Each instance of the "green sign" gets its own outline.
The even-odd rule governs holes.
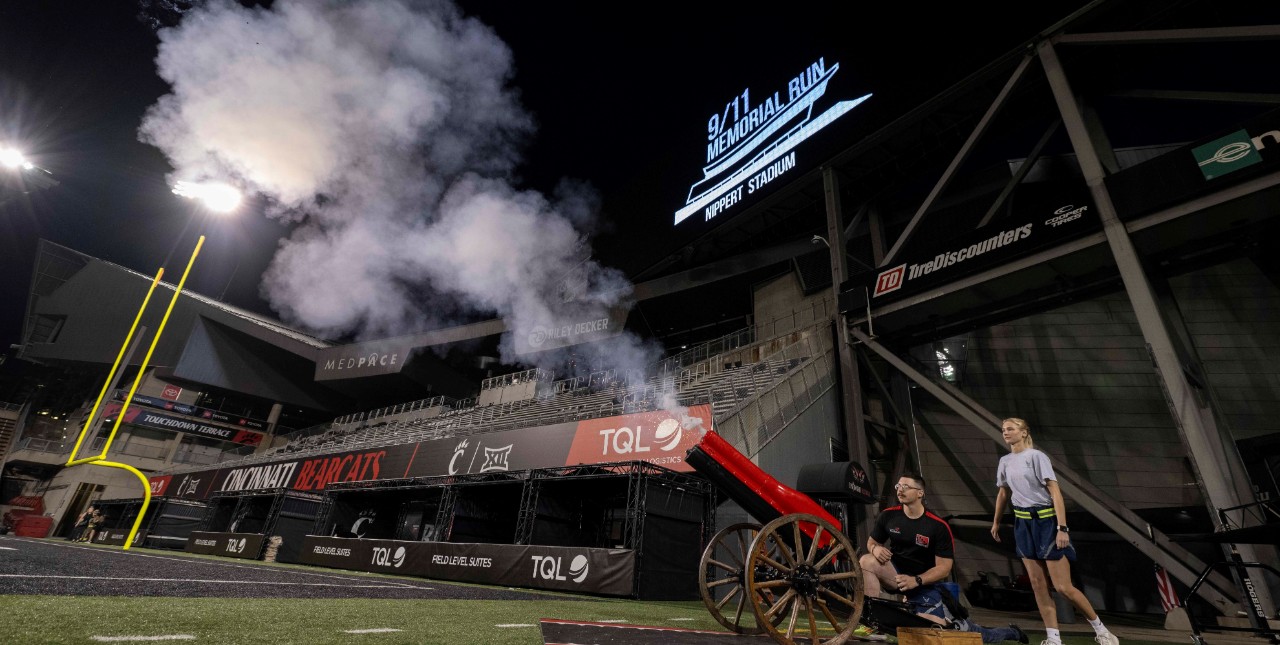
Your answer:
[[[1247,132],[1242,129],[1228,135],[1194,148],[1192,152],[1206,180],[1210,180],[1261,162],[1261,157]]]

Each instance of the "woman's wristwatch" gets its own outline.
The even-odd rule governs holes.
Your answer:
[[[1057,530],[1064,533],[1068,533],[1070,532],[1068,526],[1064,525],[1057,525]]]

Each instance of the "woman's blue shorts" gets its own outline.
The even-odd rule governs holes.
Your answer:
[[[1026,508],[1014,507],[1015,514],[1014,527],[1017,554],[1023,558],[1035,560],[1058,560],[1064,557],[1073,562],[1077,559],[1073,544],[1061,549],[1056,547],[1057,519],[1052,506]]]

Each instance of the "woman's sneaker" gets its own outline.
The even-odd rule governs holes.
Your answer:
[[[1095,641],[1100,645],[1119,645],[1119,639],[1113,634],[1108,631],[1098,635],[1095,637]]]

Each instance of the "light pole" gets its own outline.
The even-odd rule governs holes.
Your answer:
[[[225,215],[230,214],[236,210],[242,202],[243,198],[242,193],[234,187],[220,182],[199,182],[177,181],[171,190],[174,194],[197,201],[208,211],[218,215]],[[226,283],[218,296],[218,300],[222,300],[238,268],[240,258],[237,253],[236,263]]]

